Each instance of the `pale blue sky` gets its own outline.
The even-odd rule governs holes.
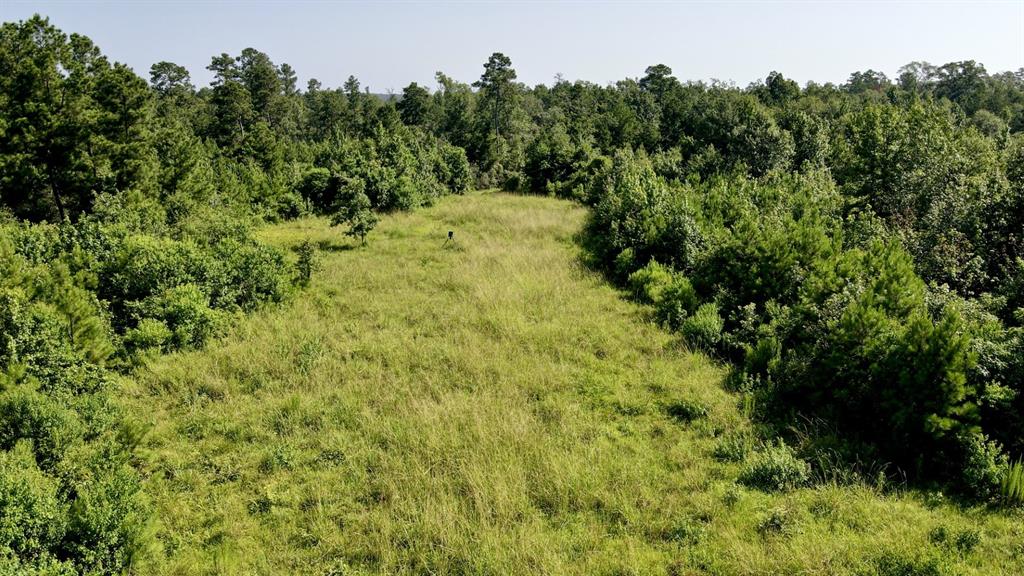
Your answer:
[[[287,62],[297,70],[303,88],[307,78],[317,77],[327,86],[338,86],[352,73],[375,92],[398,91],[411,80],[434,87],[433,74],[439,70],[468,83],[478,78],[488,55],[499,50],[510,56],[522,82],[550,84],[556,73],[600,83],[641,76],[646,65],[667,63],[681,80],[731,80],[743,86],[776,70],[799,81],[843,82],[852,71],[873,68],[894,76],[900,66],[915,59],[938,63],[968,59],[980,61],[992,72],[1024,68],[1024,0],[989,2],[498,2],[151,2],[31,2],[0,0],[2,21],[21,20],[38,11],[66,32],[80,32],[92,38],[110,58],[129,64],[145,78],[152,63],[166,59],[189,67],[196,85],[205,85],[211,77],[205,69],[212,55],[226,52],[236,55],[249,45],[268,53],[276,63]]]

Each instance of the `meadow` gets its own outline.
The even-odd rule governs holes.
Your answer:
[[[1024,517],[1019,510],[962,504],[940,493],[917,491],[881,478],[819,478],[778,490],[760,490],[737,480],[764,454],[748,401],[723,387],[727,367],[689,350],[680,336],[660,328],[650,308],[632,302],[588,266],[579,238],[587,210],[573,202],[546,197],[479,192],[443,198],[430,208],[384,216],[365,246],[345,237],[324,218],[308,217],[263,227],[257,236],[291,254],[307,239],[318,247],[319,267],[308,287],[283,304],[248,315],[204,349],[161,355],[120,379],[118,397],[128,413],[151,424],[137,452],[145,490],[155,507],[154,545],[139,574],[1018,574],[1024,572]]]

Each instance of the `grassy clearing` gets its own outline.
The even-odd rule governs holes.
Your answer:
[[[355,247],[322,220],[303,220],[265,229],[265,239],[290,248],[309,238],[321,245],[323,266],[308,289],[292,302],[245,319],[226,338],[203,351],[160,357],[124,384],[126,404],[154,423],[143,448],[149,489],[159,512],[158,535],[162,548],[144,574],[752,574],[915,573],[1010,574],[1024,572],[1024,518],[1018,513],[960,509],[913,494],[880,493],[868,487],[823,486],[767,495],[735,484],[743,464],[714,456],[738,451],[731,439],[749,427],[736,398],[721,390],[722,369],[687,350],[581,263],[573,237],[583,221],[584,209],[555,199],[492,194],[445,199],[434,208],[386,217],[366,247]],[[441,248],[448,229],[456,231],[455,247]]]

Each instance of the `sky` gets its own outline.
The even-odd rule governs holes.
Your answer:
[[[207,85],[212,76],[206,69],[212,56],[225,52],[236,55],[249,46],[267,53],[276,64],[287,62],[297,71],[302,88],[312,76],[328,87],[338,87],[351,74],[376,93],[398,92],[412,80],[433,88],[436,70],[467,83],[478,79],[488,55],[499,50],[510,57],[522,83],[550,85],[558,73],[568,80],[582,79],[601,84],[642,76],[647,66],[664,62],[680,80],[722,80],[745,86],[775,70],[800,82],[844,82],[851,72],[872,68],[894,77],[902,64],[922,60],[936,64],[971,59],[983,63],[990,73],[1024,68],[1024,0],[989,1],[827,2],[608,2],[470,2],[214,1],[57,2],[0,0],[0,20],[18,21],[40,12],[66,33],[77,32],[90,37],[110,59],[126,63],[145,78],[154,62],[166,60],[188,67],[196,86]]]

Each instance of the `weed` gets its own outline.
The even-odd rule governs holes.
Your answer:
[[[808,463],[798,458],[790,447],[780,440],[777,444],[767,444],[750,458],[739,479],[745,485],[767,491],[781,491],[790,490],[806,484],[810,476],[810,467]]]

